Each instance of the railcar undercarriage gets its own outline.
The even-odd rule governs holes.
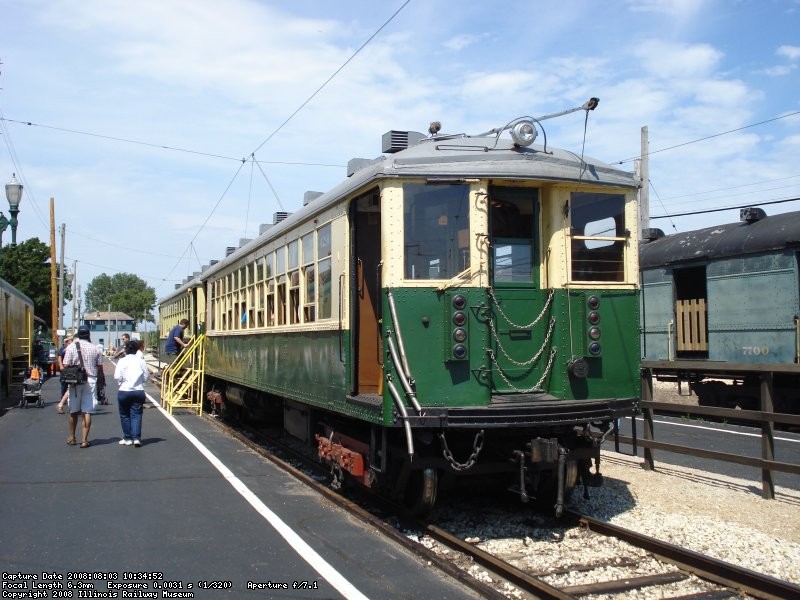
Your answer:
[[[229,418],[281,425],[285,432],[302,441],[315,451],[319,460],[331,467],[331,487],[338,488],[350,484],[362,486],[402,504],[413,514],[423,514],[432,510],[441,496],[463,481],[475,482],[471,489],[512,491],[524,503],[532,502],[538,509],[551,510],[560,516],[576,485],[583,484],[585,497],[589,497],[587,488],[603,484],[599,468],[600,446],[613,429],[613,419],[578,424],[570,423],[516,426],[512,424],[489,427],[413,427],[411,444],[405,429],[400,425],[388,428],[345,417],[331,412],[238,386],[218,382],[212,383],[206,396],[212,411]]]

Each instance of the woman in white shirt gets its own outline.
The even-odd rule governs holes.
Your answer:
[[[118,405],[122,430],[122,438],[118,444],[122,445],[141,447],[141,433],[142,411],[145,400],[144,383],[148,380],[149,371],[143,358],[136,356],[139,347],[137,341],[131,340],[125,346],[125,356],[120,359],[116,366],[114,376],[119,385],[118,396]]]

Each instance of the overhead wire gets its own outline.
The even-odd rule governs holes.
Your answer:
[[[722,132],[705,136],[701,138],[695,139],[671,146],[651,151],[644,155],[640,155],[613,162],[612,164],[622,164],[643,158],[644,156],[648,156],[686,146],[747,129],[793,116],[800,115],[800,111],[796,111],[769,119]]]
[[[411,0],[407,0],[361,45],[325,82],[324,82],[292,113],[262,142],[252,151],[253,155],[263,147],[268,142],[287,124],[321,91],[381,32],[388,24],[392,22],[401,11],[409,4]]]
[[[321,91],[390,23],[394,20],[399,13],[409,4],[411,0],[406,0],[364,43],[293,112],[249,154],[255,160],[255,153],[259,150],[266,144],[287,124]],[[241,163],[236,173],[217,202],[209,215],[201,225],[190,243],[194,242],[210,219],[214,212],[225,196],[243,167],[246,159],[239,159]],[[259,168],[269,184],[267,176],[259,166]],[[175,267],[173,267],[168,274],[167,277],[174,271]],[[271,184],[270,185],[277,198],[277,194]]]
[[[759,206],[782,204],[790,202],[800,201],[800,197],[796,197],[790,198],[770,201],[756,202],[749,203],[742,205],[722,207],[694,211],[669,215],[664,215],[650,216],[650,220],[657,219],[688,216],[692,216],[716,212],[720,212]]]
[[[0,122],[16,123],[28,126],[37,127],[78,135],[86,136],[165,150],[185,153],[219,159],[240,162],[242,158],[229,156],[163,144],[132,139],[61,127],[7,118],[0,114]],[[266,164],[306,166],[341,168],[345,166],[341,164],[321,163],[313,163],[298,161],[276,161],[264,160],[259,162]]]

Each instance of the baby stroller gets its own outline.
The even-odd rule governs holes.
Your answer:
[[[29,402],[35,403],[36,407],[44,407],[44,402],[42,394],[43,376],[42,370],[37,365],[28,368],[26,372],[26,377],[23,383],[23,395],[19,405],[20,408],[26,408]]]

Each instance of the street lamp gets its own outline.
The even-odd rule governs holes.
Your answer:
[[[8,203],[11,216],[11,220],[7,219],[0,211],[0,249],[2,246],[2,234],[10,224],[12,231],[12,245],[16,245],[16,231],[18,222],[17,217],[22,196],[23,185],[18,182],[13,174],[10,182],[5,185],[5,192]]]

